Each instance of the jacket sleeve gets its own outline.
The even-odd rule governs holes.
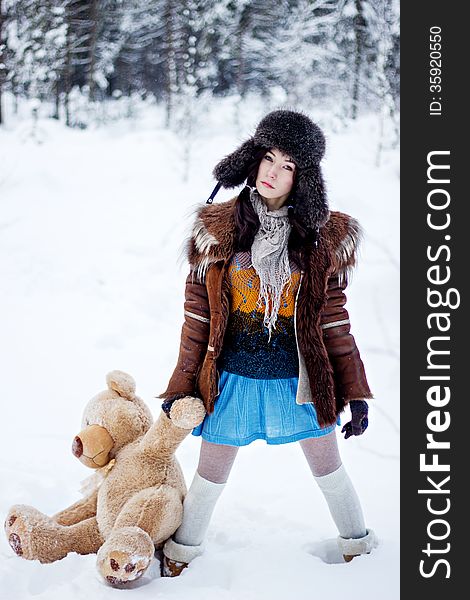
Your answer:
[[[173,400],[188,395],[197,395],[196,384],[198,375],[207,350],[210,325],[210,312],[207,291],[205,283],[199,281],[191,271],[187,277],[185,287],[184,320],[181,332],[179,355],[177,363],[166,390],[157,397],[167,400]]]
[[[327,295],[328,299],[322,312],[320,321],[323,334],[323,340],[333,369],[337,396],[346,405],[350,400],[373,398],[367,380],[362,360],[354,338],[350,331],[349,314],[345,307],[347,298],[344,292],[347,285],[346,277],[341,283],[338,275],[334,275],[328,279]]]

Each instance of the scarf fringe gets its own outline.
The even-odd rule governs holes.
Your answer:
[[[291,272],[288,251],[288,242],[291,230],[291,226],[288,216],[288,207],[284,206],[277,210],[269,211],[267,206],[256,189],[250,186],[250,199],[254,209],[260,219],[260,227],[254,238],[251,250],[252,264],[260,279],[260,290],[257,306],[261,309],[265,305],[264,323],[269,333],[268,341],[270,341],[272,332],[275,328],[281,300],[285,286],[291,286]]]

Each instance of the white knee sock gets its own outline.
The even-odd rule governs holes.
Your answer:
[[[203,549],[203,543],[215,505],[226,484],[222,483],[214,483],[202,477],[196,472],[183,504],[183,521],[171,539],[165,544],[164,552],[167,557],[178,562],[189,562],[202,553]]]
[[[346,538],[360,538],[366,536],[367,534],[362,511],[359,499],[350,479],[343,465],[341,465],[338,469],[329,474],[315,478],[328,504],[329,509],[341,537]]]

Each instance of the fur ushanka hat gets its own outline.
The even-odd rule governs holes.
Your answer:
[[[305,226],[317,230],[330,218],[324,183],[320,167],[320,163],[325,151],[325,138],[321,129],[305,114],[289,110],[276,110],[267,114],[259,123],[253,136],[247,140],[233,152],[224,158],[214,167],[213,174],[218,183],[207,202],[211,202],[220,187],[232,188],[244,183],[257,154],[262,149],[276,148],[289,155],[296,164],[297,170],[295,193],[293,200],[294,212]]]

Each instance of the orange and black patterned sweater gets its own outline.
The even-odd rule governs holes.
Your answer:
[[[300,272],[291,259],[291,281],[284,287],[275,328],[272,332],[270,341],[267,327],[263,324],[265,304],[258,306],[260,283],[259,278],[251,262],[251,253],[247,251],[234,254],[226,274],[230,285],[231,293],[230,312],[222,351],[218,361],[218,367],[225,371],[256,379],[274,379],[298,377],[298,355],[295,337],[294,320],[294,310],[295,300],[300,280]]]

